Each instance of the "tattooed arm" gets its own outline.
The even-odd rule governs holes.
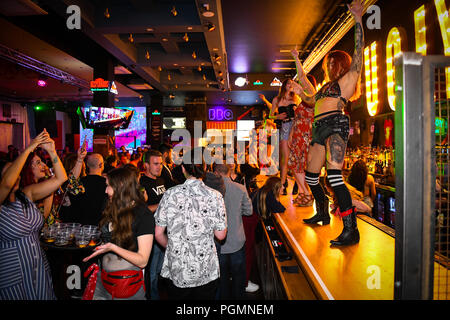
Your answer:
[[[356,85],[359,80],[362,68],[363,60],[364,41],[363,22],[362,24],[363,6],[360,0],[353,0],[352,4],[348,7],[355,20],[355,50],[352,58],[352,62],[349,71],[339,80],[339,84],[341,87],[342,96],[347,99],[353,96],[355,92]]]
[[[291,50],[291,54],[295,60],[297,72],[298,85],[296,82],[294,89],[295,93],[300,96],[302,100],[306,103],[311,106],[315,106],[315,100],[314,96],[316,92],[315,88],[310,82],[307,77],[302,65],[299,59],[298,55],[297,46],[295,49]]]
[[[36,201],[44,198],[48,196],[59,188],[67,179],[67,175],[65,170],[59,158],[55,149],[55,144],[53,140],[49,136],[46,141],[41,144],[42,148],[46,150],[50,156],[52,163],[55,176],[49,179],[42,182],[30,185],[24,188],[23,191],[27,196],[27,197],[33,201]]]

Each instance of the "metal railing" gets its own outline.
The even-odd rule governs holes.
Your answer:
[[[396,223],[394,299],[448,299],[448,206],[448,197],[442,203],[435,200],[444,199],[446,186],[437,189],[437,181],[444,182],[441,172],[437,170],[438,164],[437,160],[445,158],[436,157],[436,151],[441,150],[443,146],[437,146],[436,131],[436,115],[445,116],[448,124],[448,99],[440,91],[442,87],[441,71],[450,65],[450,57],[438,56],[422,56],[416,53],[405,52],[395,60],[396,92],[395,133],[396,162],[395,166],[396,180]],[[435,223],[439,215],[446,225]],[[445,159],[448,175],[448,154]],[[442,232],[447,232],[446,237],[440,238]],[[445,246],[445,255],[441,253]],[[442,214],[447,217],[442,219]]]

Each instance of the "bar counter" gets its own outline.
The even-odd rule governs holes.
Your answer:
[[[310,217],[315,214],[315,207],[296,207],[292,205],[292,194],[286,196],[281,196],[281,201],[286,208],[284,213],[274,214],[272,221],[280,237],[286,246],[287,250],[292,256],[291,260],[281,261],[277,258],[273,243],[269,238],[264,221],[260,221],[264,227],[265,243],[257,245],[258,263],[264,292],[266,299],[310,300],[314,299],[325,300],[394,300],[395,234],[394,230],[367,216],[358,215],[357,222],[360,235],[360,241],[357,245],[339,247],[330,245],[330,240],[336,238],[342,231],[342,219],[331,214],[331,223],[325,226],[304,224],[302,219]],[[447,273],[447,269],[435,261],[435,281]],[[298,267],[299,273],[286,272],[286,266]],[[437,290],[445,290],[442,286],[450,287],[449,283],[441,284],[435,287],[435,297]],[[289,180],[288,193],[292,188],[293,182]],[[271,261],[266,257],[271,252]]]

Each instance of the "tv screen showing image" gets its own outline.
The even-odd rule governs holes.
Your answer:
[[[253,129],[255,129],[255,121],[253,120],[238,120],[237,123],[237,132],[236,130],[237,141],[250,141],[250,134]]]
[[[131,108],[103,108],[91,106],[87,108],[78,108],[77,113],[80,118],[81,123],[83,128],[94,129],[102,129],[115,130],[126,129],[129,125],[135,111]]]
[[[378,218],[377,216],[378,221],[383,222],[384,222],[384,212],[385,208],[384,203],[384,194],[380,193],[377,194],[377,199],[376,199]]]
[[[184,117],[164,117],[163,120],[163,129],[170,129],[168,130],[177,129],[185,129],[186,127],[186,118]]]
[[[130,107],[126,110],[133,110],[133,115],[129,123],[126,128],[117,130],[115,132],[115,142],[116,148],[120,148],[123,145],[129,150],[133,149],[146,144],[147,117],[146,116],[146,107]],[[86,139],[88,151],[93,151],[93,129],[84,126],[80,118],[80,139],[82,143]]]

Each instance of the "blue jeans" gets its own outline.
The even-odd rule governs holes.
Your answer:
[[[245,289],[246,285],[246,267],[245,244],[241,249],[236,252],[228,254],[221,253],[219,256],[220,272],[220,284],[219,288],[220,292],[220,299],[225,300],[229,299],[240,300],[244,298]]]
[[[164,259],[165,251],[158,243],[154,242],[150,258],[150,265],[149,269],[150,275],[150,300],[160,300],[159,294],[158,287],[158,277],[159,277]]]

